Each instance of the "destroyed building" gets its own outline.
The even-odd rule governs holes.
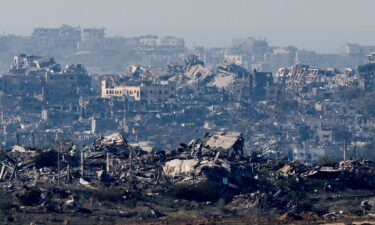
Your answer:
[[[360,80],[359,81],[360,88],[364,90],[373,90],[374,88],[374,78],[375,64],[373,58],[373,54],[370,54],[369,57],[369,62],[363,65],[359,65],[357,68],[358,75]]]
[[[63,68],[53,60],[55,58],[35,56],[29,56],[22,54],[19,56],[14,58],[14,61],[9,70],[9,74],[1,75],[2,91],[4,92],[4,96],[11,95],[22,95],[23,92],[26,96],[37,95],[41,95],[41,98],[46,100],[53,104],[57,102],[72,102],[72,97],[77,99],[81,96],[89,94],[91,86],[89,76],[84,67],[80,64],[67,66]]]
[[[0,79],[2,121],[3,127],[19,127],[15,129],[4,129],[2,135],[3,145],[6,145],[13,140],[17,133],[28,133],[29,135],[35,130],[39,130],[46,126],[68,124],[70,124],[80,117],[80,113],[79,99],[92,94],[90,75],[86,71],[82,64],[76,64],[62,67],[51,57],[29,56],[22,54],[19,56],[15,57],[8,74],[3,74]]]
[[[296,65],[290,68],[280,68],[276,76],[276,80],[281,83],[285,83],[286,86],[291,89],[297,89],[307,85],[308,86],[312,86],[316,83],[324,84],[326,83],[330,84],[335,82],[335,86],[342,86],[350,84],[351,80],[356,79],[354,77],[350,77],[346,76],[346,80],[340,83],[339,76],[346,75],[334,68],[312,68],[307,65]]]

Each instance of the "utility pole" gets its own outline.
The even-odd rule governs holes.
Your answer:
[[[60,187],[60,147],[58,141],[57,143],[58,138],[58,134],[56,131],[55,136],[55,146],[57,149],[57,157],[58,155],[57,159],[58,175],[58,187]]]
[[[125,100],[126,98],[124,94],[123,99],[123,127],[124,125],[123,129],[124,127],[124,132],[126,132],[126,111]]]
[[[79,99],[80,113],[80,114],[79,118],[82,119],[83,115],[83,99],[81,96]]]
[[[347,147],[347,141],[345,137],[344,142],[344,150],[343,155],[344,153],[343,157],[344,161],[346,161],[346,157]]]
[[[67,168],[67,178],[70,182],[70,166],[68,163]]]
[[[5,149],[3,145],[1,145],[0,150],[0,160],[3,160],[5,157]]]
[[[4,107],[3,100],[4,92],[0,92],[0,100],[1,114],[1,123],[3,126],[4,120]]]
[[[4,107],[4,103],[3,99],[4,93],[2,90],[0,93],[0,98],[1,114],[1,122],[2,132],[4,139],[2,141],[2,146],[4,147],[6,146],[7,138],[7,134],[6,127],[4,121],[4,112],[5,114]],[[4,91],[4,88],[3,89]]]
[[[129,175],[132,176],[132,168],[133,154],[133,149],[131,146],[130,151],[129,160],[130,162]]]
[[[131,146],[130,150],[129,161],[130,161],[129,176],[130,186],[130,190],[132,190],[133,185],[132,187],[133,182],[132,184],[133,179],[132,178],[132,167],[133,161],[132,163],[133,159],[133,149]]]
[[[58,186],[60,189],[60,145],[58,148]]]
[[[80,153],[80,165],[81,169],[80,167],[81,171],[81,176],[83,179],[84,173],[84,157],[83,150],[81,150]]]
[[[19,134],[20,133],[16,132],[16,143],[19,147],[20,145],[20,139]]]
[[[31,131],[32,141],[33,148],[36,148],[35,138],[34,131]]]

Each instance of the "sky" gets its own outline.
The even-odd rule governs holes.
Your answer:
[[[57,27],[63,24],[85,27],[105,27],[108,36],[120,36],[131,37],[148,34],[153,34],[161,36],[174,36],[183,37],[188,45],[201,45],[205,47],[222,47],[230,46],[233,39],[251,37],[267,39],[272,46],[286,46],[291,45],[310,50],[316,50],[321,53],[327,53],[340,52],[345,43],[358,43],[366,45],[375,45],[375,12],[374,14],[375,0],[183,0],[40,0],[0,0],[0,34],[30,35],[34,27]]]

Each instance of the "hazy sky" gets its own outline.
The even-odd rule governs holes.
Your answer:
[[[209,47],[216,46],[229,46],[233,38],[243,38],[251,36],[258,38],[266,38],[271,44],[280,46],[293,45],[308,49],[315,49],[321,52],[329,52],[338,51],[345,42],[353,42],[365,44],[375,44],[375,0],[215,0],[92,0],[0,0],[0,32],[8,34],[24,34],[29,35],[34,27],[42,26],[47,27],[56,27],[62,24],[77,25],[84,27],[106,27],[108,35],[120,35],[129,37],[147,34],[183,36],[189,45],[195,44]]]

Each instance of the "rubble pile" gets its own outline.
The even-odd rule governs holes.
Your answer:
[[[323,219],[329,217],[327,213],[338,213],[337,208],[344,206],[334,203],[341,201],[351,202],[342,210],[347,215],[370,215],[374,211],[375,169],[375,162],[360,160],[347,160],[331,166],[307,166],[295,161],[284,159],[270,160],[255,152],[249,155],[244,154],[244,140],[240,132],[215,132],[205,134],[202,138],[194,139],[189,144],[181,143],[176,149],[147,152],[131,144],[119,133],[99,138],[92,144],[80,150],[72,143],[48,149],[34,149],[17,146],[2,153],[0,159],[0,186],[2,193],[6,193],[12,201],[14,210],[28,213],[51,212],[67,213],[71,212],[92,213],[92,209],[84,202],[88,197],[119,202],[143,201],[153,211],[152,215],[166,216],[169,211],[159,212],[156,207],[161,198],[182,201],[208,202],[206,206],[211,202],[218,202],[220,208],[245,216],[250,212],[277,213],[282,221],[286,221],[311,217]],[[186,203],[179,205],[168,203],[171,208],[190,207]],[[367,194],[358,200],[358,192]],[[37,162],[43,159],[43,165]],[[357,202],[365,198],[366,202]]]

